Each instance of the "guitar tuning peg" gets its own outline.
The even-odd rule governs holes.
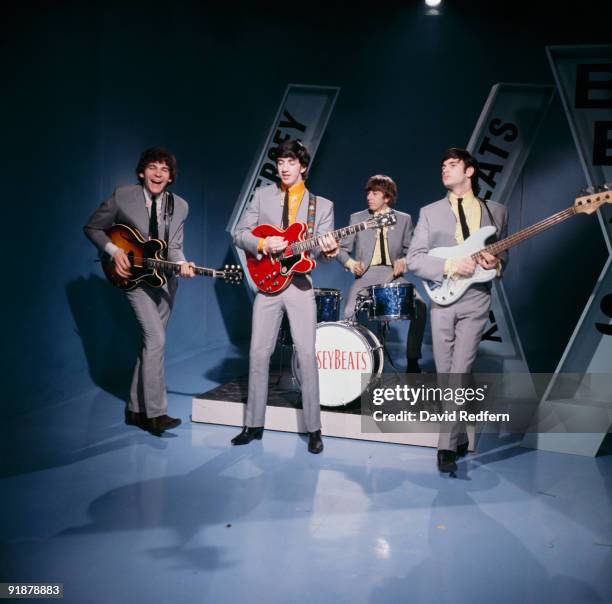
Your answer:
[[[586,187],[582,187],[584,188],[580,189],[580,194],[583,195],[589,195],[594,193],[595,191],[594,187],[590,186]]]
[[[610,190],[610,183],[606,183],[598,187],[598,192],[602,192]]]

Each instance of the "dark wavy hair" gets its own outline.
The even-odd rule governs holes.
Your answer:
[[[448,148],[442,156],[441,165],[449,159],[455,159],[463,161],[466,170],[470,167],[474,167],[474,173],[471,178],[472,192],[473,190],[474,195],[478,195],[480,188],[478,181],[479,165],[478,161],[466,150],[461,148]]]
[[[366,184],[365,189],[366,193],[369,191],[381,191],[385,197],[388,198],[387,204],[390,206],[394,206],[397,196],[397,186],[391,177],[384,175],[374,175],[369,178]]]
[[[155,162],[164,163],[168,166],[172,183],[176,182],[177,170],[177,164],[176,157],[168,151],[159,147],[153,147],[143,151],[136,167],[136,174],[141,185],[143,184],[143,180],[140,176],[149,164]]]
[[[304,144],[299,139],[288,139],[277,146],[271,153],[272,159],[276,162],[282,158],[290,158],[297,159],[300,163],[301,166],[306,168],[306,170],[302,176],[305,179],[308,173],[308,169],[311,159],[310,153]]]

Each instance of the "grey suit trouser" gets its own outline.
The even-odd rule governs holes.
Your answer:
[[[316,327],[316,306],[314,292],[309,282],[304,278],[296,277],[287,289],[276,295],[257,293],[253,306],[251,343],[250,347],[248,399],[246,413],[246,427],[264,427],[266,406],[268,394],[269,364],[277,339],[283,313],[287,313],[292,338],[299,365],[302,396],[303,416],[307,432],[313,432],[321,429],[318,372],[315,349]]]
[[[131,386],[128,410],[136,412],[145,412],[148,418],[158,417],[167,413],[168,404],[165,380],[164,358],[165,350],[165,335],[172,308],[174,296],[164,288],[152,288],[146,285],[142,285],[126,293],[128,300],[134,311],[141,328],[143,343],[142,349],[136,363]],[[176,287],[172,287],[170,291],[174,291]]]
[[[403,277],[393,278],[393,271],[392,267],[386,266],[370,266],[366,272],[360,277],[356,278],[350,289],[349,294],[344,307],[344,319],[350,319],[354,314],[357,296],[360,290],[369,286],[387,283],[408,283]],[[427,316],[427,309],[426,305],[419,294],[415,291],[415,316],[410,321],[409,330],[407,340],[407,359],[414,360],[421,358],[421,351]]]
[[[449,381],[448,385],[461,386],[466,375],[470,373],[476,357],[481,338],[488,320],[491,298],[490,293],[472,286],[460,300],[446,307],[431,303],[431,320],[434,358],[437,374],[454,374],[443,378]],[[454,451],[468,440],[464,422],[442,425],[437,448]],[[448,410],[457,409],[454,402]]]

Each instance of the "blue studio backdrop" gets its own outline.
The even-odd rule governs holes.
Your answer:
[[[225,229],[246,174],[266,134],[288,83],[339,86],[341,90],[308,180],[310,189],[335,201],[337,227],[348,225],[349,215],[365,206],[364,183],[374,173],[390,174],[400,187],[397,208],[417,218],[420,206],[441,197],[440,156],[448,146],[466,146],[492,85],[498,82],[555,84],[545,51],[545,45],[605,41],[604,23],[589,20],[589,28],[548,27],[549,15],[488,13],[486,3],[448,3],[440,16],[427,15],[422,3],[382,4],[375,11],[364,4],[280,8],[248,5],[219,9],[195,2],[163,5],[130,3],[31,5],[24,5],[7,17],[6,34],[1,40],[5,92],[2,96],[5,229],[5,273],[3,358],[4,380],[2,414],[12,416],[53,406],[98,386],[123,398],[139,345],[135,320],[122,294],[107,283],[82,228],[94,208],[118,186],[133,183],[139,152],[155,144],[169,148],[178,157],[179,177],[172,189],[191,204],[185,235],[187,258],[214,268],[234,260],[230,239]],[[578,217],[513,250],[504,285],[531,371],[554,372],[607,255],[596,219]],[[559,97],[555,97],[509,203],[511,233],[570,205],[586,183]],[[168,334],[167,359],[176,361],[206,347],[244,346],[250,336],[250,301],[245,287],[233,288],[206,278],[181,283]],[[317,268],[315,285],[348,289],[352,278],[336,262]]]

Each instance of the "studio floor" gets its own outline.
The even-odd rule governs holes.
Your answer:
[[[191,396],[216,386],[229,374],[247,370],[243,350],[216,347],[169,363],[170,413],[184,419],[181,427],[159,438],[123,424],[123,401],[98,388],[54,408],[21,417],[4,428],[2,446],[0,564],[2,581],[62,582],[65,602],[316,602],[442,602],[455,603],[508,602],[612,602],[612,453],[591,458],[523,449],[518,438],[483,436],[476,451],[460,463],[456,480],[437,473],[434,449],[326,437],[322,455],[308,454],[304,436],[267,431],[262,441],[241,447],[229,446],[237,428],[190,423]],[[217,369],[220,358],[228,359],[224,370]]]

